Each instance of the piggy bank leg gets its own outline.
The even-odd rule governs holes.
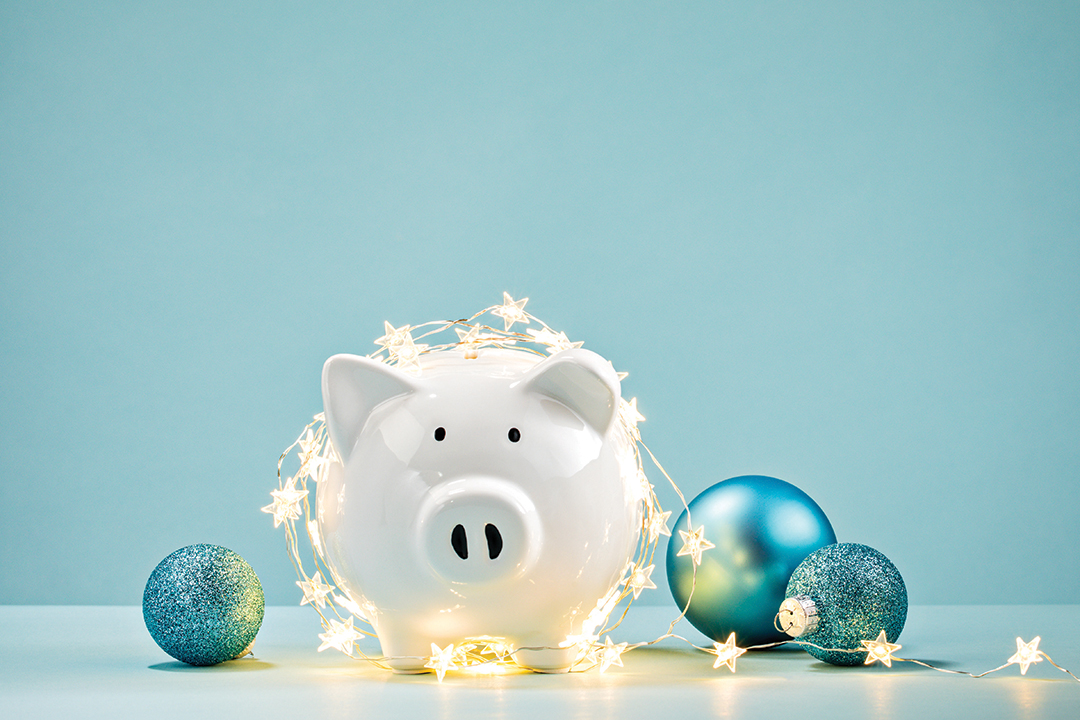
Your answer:
[[[537,649],[519,648],[514,656],[516,662],[520,665],[536,672],[545,673],[567,673],[576,658],[576,647],[563,648],[553,647],[543,647],[543,649]]]
[[[387,632],[384,628],[380,628],[379,637],[381,647],[385,658],[383,662],[397,674],[418,674],[432,672],[430,668],[424,667],[430,661],[431,647],[431,642],[416,638],[407,632]]]

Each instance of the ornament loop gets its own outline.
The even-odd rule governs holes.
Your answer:
[[[820,622],[820,616],[815,602],[808,595],[798,595],[784,600],[774,620],[774,626],[794,639],[806,634],[813,634]]]

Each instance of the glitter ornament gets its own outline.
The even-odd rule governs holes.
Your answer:
[[[900,574],[888,558],[873,548],[855,543],[827,545],[809,555],[793,572],[787,586],[785,599],[777,616],[777,624],[789,634],[804,643],[803,648],[815,658],[834,665],[859,665],[867,662],[866,641],[872,641],[883,632],[888,643],[895,643],[905,624],[908,606],[906,587]]]
[[[213,665],[242,656],[248,652],[261,625],[264,611],[263,590],[254,569],[236,553],[224,547],[206,544],[196,544],[177,550],[162,560],[149,577],[143,596],[143,615],[148,631],[162,649],[177,660],[197,666]]]
[[[687,607],[686,617],[697,629],[719,643],[734,633],[739,646],[763,644],[788,639],[774,628],[773,619],[792,571],[813,551],[836,541],[835,532],[821,508],[802,490],[782,480],[765,476],[742,476],[718,482],[694,498],[678,520],[667,554],[667,572],[670,589],[679,608]],[[702,530],[709,543],[701,542]],[[701,559],[695,573],[694,560]],[[693,527],[688,528],[688,514]]]

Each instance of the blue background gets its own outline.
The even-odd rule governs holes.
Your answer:
[[[270,501],[278,455],[319,408],[322,360],[338,351],[369,352],[385,318],[396,325],[465,316],[511,295],[531,298],[527,309],[631,373],[623,392],[639,398],[644,438],[689,497],[727,476],[766,473],[799,485],[825,509],[840,539],[873,545],[897,563],[914,603],[1073,603],[1079,593],[1080,445],[1080,7],[1075,3],[489,3],[46,3],[0,3],[0,481],[0,603],[137,604],[152,568],[173,549],[200,541],[227,545],[254,564],[271,604],[300,602],[282,533],[259,508]],[[673,604],[662,579],[645,601]],[[675,497],[654,477],[665,506],[679,513]]]

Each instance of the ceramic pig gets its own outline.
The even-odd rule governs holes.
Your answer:
[[[568,349],[549,357],[493,347],[468,356],[459,350],[422,355],[420,375],[411,375],[379,361],[351,355],[333,355],[323,367],[322,388],[327,428],[338,458],[319,487],[317,517],[327,557],[338,581],[363,608],[376,631],[389,664],[398,672],[424,672],[432,648],[482,636],[501,638],[516,651],[513,658],[522,666],[545,672],[565,672],[575,660],[575,647],[564,647],[568,637],[592,632],[585,621],[599,600],[616,587],[637,546],[642,518],[633,447],[618,419],[620,383],[610,363],[586,349]]]

